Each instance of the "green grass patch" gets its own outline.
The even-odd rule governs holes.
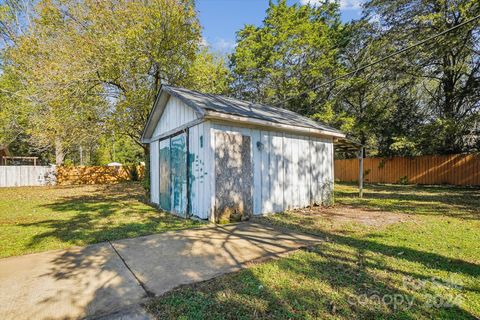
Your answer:
[[[139,183],[123,183],[114,185],[107,185],[40,187],[0,188],[0,257],[5,257],[55,249],[67,248],[73,246],[82,246],[99,242],[139,236],[173,230],[188,228],[200,224],[196,221],[180,219],[172,215],[158,210],[146,204],[144,200],[144,191]]]
[[[354,185],[342,184],[336,186],[336,205],[363,210],[367,213],[377,211],[385,215],[393,214],[408,217],[400,222],[375,227],[346,223],[344,230],[326,221],[324,215],[289,213],[273,215],[261,220],[279,227],[314,233],[326,240],[322,244],[305,251],[299,251],[281,259],[255,265],[247,269],[192,286],[183,287],[153,301],[147,308],[159,318],[202,319],[430,319],[476,319],[480,317],[480,190],[463,188],[378,185],[366,185],[365,199],[359,199]]]

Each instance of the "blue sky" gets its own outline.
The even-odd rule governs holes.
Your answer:
[[[203,28],[203,34],[204,38],[214,51],[222,53],[228,53],[234,48],[236,31],[240,30],[245,24],[249,24],[260,25],[265,16],[265,12],[268,6],[268,0],[197,0],[196,5]],[[339,0],[341,8],[342,20],[347,21],[354,19],[359,18],[361,13],[360,5],[363,0]],[[286,0],[289,4],[310,2],[314,4],[317,0]]]

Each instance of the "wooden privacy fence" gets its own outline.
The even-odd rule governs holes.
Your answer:
[[[0,166],[0,187],[8,187],[31,186],[40,186],[52,184],[55,184],[55,167],[51,166]]]
[[[368,158],[364,159],[364,181],[374,183],[436,184],[445,184],[469,186],[480,186],[480,155],[455,155],[407,157],[379,158]],[[348,159],[346,160],[335,160],[335,180],[349,182],[358,181],[359,173],[359,159]]]
[[[139,180],[143,178],[144,170],[144,166],[69,166],[64,166],[60,167],[57,167],[56,178],[57,176],[57,184],[61,185],[84,184],[105,184],[133,180]]]

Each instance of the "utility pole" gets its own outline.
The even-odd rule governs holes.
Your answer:
[[[359,152],[359,198],[363,198],[363,175],[364,169],[363,171],[364,153],[364,148],[362,145]]]

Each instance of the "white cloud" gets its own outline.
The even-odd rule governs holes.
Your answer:
[[[210,48],[217,53],[226,54],[232,53],[236,46],[236,42],[232,40],[228,40],[223,38],[217,37],[214,40],[210,39],[205,38],[207,37],[202,37],[200,42],[200,46]]]
[[[221,38],[217,38],[211,45],[213,49],[222,52],[231,52],[236,47],[236,43],[237,42],[228,40]]]
[[[363,0],[329,0],[332,1],[339,1],[341,10],[357,10],[361,8],[361,4],[365,1]],[[299,0],[302,5],[312,4],[313,6],[318,5],[322,2],[324,2],[321,0]]]
[[[210,43],[205,39],[207,38],[202,37],[200,43],[201,46],[204,47],[209,47],[210,45]]]

